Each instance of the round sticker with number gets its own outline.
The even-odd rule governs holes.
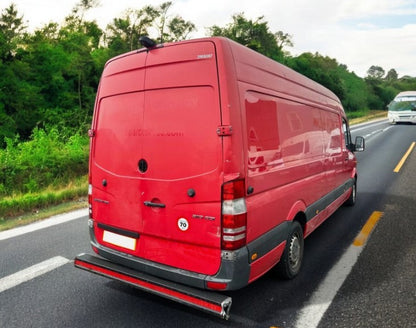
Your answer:
[[[184,231],[188,230],[189,226],[188,220],[185,218],[179,218],[178,222],[178,226],[181,231]]]

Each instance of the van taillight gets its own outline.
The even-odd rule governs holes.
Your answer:
[[[229,250],[234,250],[243,247],[246,243],[246,235],[247,213],[245,198],[245,185],[244,180],[233,180],[222,185],[222,249]]]
[[[92,219],[92,185],[91,182],[88,186],[88,200],[89,214],[89,218]]]

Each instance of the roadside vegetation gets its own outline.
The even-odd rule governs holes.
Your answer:
[[[57,128],[45,129],[35,128],[29,140],[23,141],[16,139],[5,138],[6,147],[0,150],[0,224],[8,218],[12,218],[30,212],[37,213],[40,209],[70,201],[85,199],[87,188],[88,152],[88,138],[76,133],[70,136],[58,132]]]
[[[85,20],[85,13],[93,10],[99,5],[97,0],[81,0],[68,15],[62,24],[52,22],[31,32],[26,29],[24,17],[19,14],[17,5],[11,4],[0,11],[0,231],[5,221],[20,220],[26,212],[38,219],[42,209],[68,202],[73,206],[84,206],[87,192],[88,151],[89,141],[87,133],[91,121],[95,96],[103,66],[108,59],[125,52],[140,48],[139,36],[149,35],[158,42],[171,42],[188,39],[195,29],[195,24],[171,12],[173,3],[169,2],[137,8],[129,9],[109,23],[106,29],[101,29],[96,21]],[[292,36],[282,31],[271,31],[263,17],[248,20],[243,13],[236,13],[226,26],[212,26],[207,29],[207,36],[224,36],[232,39],[284,64],[322,84],[334,92],[341,100],[349,118],[355,121],[364,116],[373,115],[376,109],[378,115],[385,115],[386,106],[399,91],[416,90],[416,78],[408,76],[399,77],[393,67],[386,72],[376,64],[370,67],[365,78],[361,78],[335,59],[316,53],[304,53],[298,56],[292,56],[289,50],[293,45]]]

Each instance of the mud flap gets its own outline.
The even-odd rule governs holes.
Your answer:
[[[228,319],[232,301],[231,297],[216,293],[198,289],[161,279],[129,268],[122,266],[101,258],[87,254],[79,254],[74,260],[75,267],[106,277],[126,283],[140,289],[151,293],[189,306],[218,316],[224,319]]]

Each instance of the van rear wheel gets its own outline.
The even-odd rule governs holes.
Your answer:
[[[276,265],[275,270],[278,275],[282,278],[287,279],[293,279],[300,271],[302,263],[303,257],[304,247],[303,230],[299,222],[292,220],[286,244],[285,249],[279,263]]]

